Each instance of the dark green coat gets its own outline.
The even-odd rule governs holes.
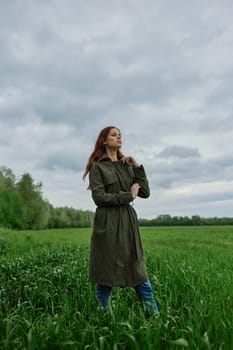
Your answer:
[[[134,169],[121,161],[112,162],[106,155],[92,166],[89,177],[93,200],[97,206],[94,220],[93,231],[91,239],[90,262],[89,276],[91,281],[103,285],[115,287],[135,287],[148,279],[147,273],[143,257],[143,251],[139,232],[137,215],[130,203],[134,200],[130,191],[131,185],[135,182],[139,183],[141,187],[138,194],[139,197],[146,198],[149,196],[149,186],[143,166]]]

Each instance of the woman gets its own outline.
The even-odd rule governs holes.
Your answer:
[[[89,187],[92,192],[92,197],[97,207],[94,220],[93,231],[91,240],[89,276],[91,281],[96,282],[96,299],[106,310],[108,306],[108,300],[111,293],[112,287],[133,287],[141,301],[145,304],[147,313],[159,315],[158,307],[154,298],[143,257],[143,251],[139,231],[137,215],[134,209],[130,204],[137,196],[144,198],[149,197],[149,186],[143,166],[138,164],[133,157],[125,157],[121,151],[122,142],[121,133],[119,129],[113,126],[108,126],[100,131],[94,149],[89,158],[84,174],[84,179],[89,173]]]

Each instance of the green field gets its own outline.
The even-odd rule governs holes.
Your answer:
[[[229,349],[233,349],[233,227],[228,226],[214,227],[171,227],[141,228],[145,257],[150,278],[161,314],[160,319],[152,318],[146,319],[132,289],[113,289],[110,311],[106,313],[96,309],[94,291],[94,287],[88,280],[88,264],[90,229],[73,229],[17,232],[0,229],[0,349],[49,349],[107,349],[111,350],[124,349]]]

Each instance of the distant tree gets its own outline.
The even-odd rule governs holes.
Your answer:
[[[10,191],[0,186],[0,226],[5,227],[16,229],[22,229],[25,227],[25,223],[23,215],[22,204],[20,196],[15,192],[17,191]]]
[[[15,185],[15,179],[16,179],[14,174],[12,170],[6,167],[1,167],[0,170],[0,186],[8,190],[13,190]]]
[[[193,215],[191,219],[192,219],[192,224],[195,225],[200,225],[201,223],[201,219],[199,215]]]
[[[24,228],[24,221],[22,209],[22,203],[21,199],[16,190],[15,185],[15,176],[12,170],[6,167],[1,167],[0,170],[0,226],[8,227],[11,228],[20,229]]]
[[[90,227],[92,224],[94,216],[94,213],[90,211],[86,211],[75,209],[71,207],[70,208],[66,207],[62,207],[54,208],[51,204],[49,208],[50,214],[48,222],[48,227],[51,228],[69,228],[74,227],[72,228],[79,227]]]
[[[39,229],[47,226],[48,218],[47,214],[48,210],[48,204],[43,200],[41,191],[42,183],[35,184],[34,181],[29,173],[24,173],[21,178],[16,184],[17,190],[21,198],[23,205],[23,214],[25,221],[27,229]]]

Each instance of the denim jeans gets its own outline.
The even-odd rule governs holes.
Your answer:
[[[159,312],[157,304],[154,297],[151,285],[149,280],[146,280],[146,281],[139,285],[134,288],[138,297],[145,307],[148,315],[151,316],[155,313],[158,317],[159,316]],[[96,299],[99,304],[105,309],[109,308],[108,307],[108,300],[112,290],[112,287],[108,286],[105,286],[97,284],[96,287]]]

